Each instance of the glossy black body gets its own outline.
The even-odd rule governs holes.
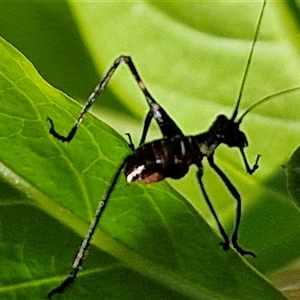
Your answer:
[[[186,175],[191,165],[197,165],[197,177],[202,194],[216,222],[223,240],[221,244],[224,250],[228,250],[231,244],[240,255],[248,255],[255,256],[253,252],[245,250],[238,244],[238,234],[242,211],[242,204],[240,195],[227,176],[214,162],[214,152],[220,144],[225,144],[230,147],[235,147],[239,148],[247,173],[252,174],[258,167],[258,155],[253,167],[249,166],[244,150],[248,143],[245,135],[239,128],[243,118],[251,109],[247,110],[240,119],[236,120],[239,105],[257,37],[266,1],[264,1],[248,59],[238,98],[231,119],[220,114],[207,131],[194,136],[185,136],[175,122],[151,95],[139,75],[134,64],[129,56],[121,56],[116,59],[104,77],[99,83],[91,94],[77,120],[67,136],[62,136],[55,130],[53,121],[48,117],[50,124],[50,133],[57,139],[63,142],[70,142],[74,137],[87,112],[102,92],[118,67],[123,62],[128,66],[135,80],[149,105],[149,110],[145,118],[141,140],[136,150],[129,135],[130,141],[129,145],[133,152],[123,160],[112,179],[111,184],[99,204],[89,229],[76,254],[69,277],[47,295],[50,299],[55,293],[62,293],[74,280],[81,267],[92,238],[100,219],[117,181],[123,171],[128,182],[153,183],[168,178],[179,179]],[[231,239],[226,233],[208,196],[202,180],[204,173],[202,161],[206,157],[210,166],[222,180],[228,190],[236,201],[236,217],[234,231]],[[163,137],[149,143],[145,143],[149,127],[153,118],[157,122]]]

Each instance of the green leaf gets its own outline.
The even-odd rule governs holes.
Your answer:
[[[292,198],[295,202],[295,203],[300,209],[300,148],[298,147],[294,152],[291,157],[288,163],[284,166],[285,168],[287,179],[287,184],[288,190]]]
[[[260,10],[262,3],[252,2],[199,2],[187,3],[173,2],[163,3],[157,2],[119,3],[117,9],[114,3],[70,3],[79,24],[80,31],[97,67],[101,73],[105,72],[114,58],[121,54],[130,54],[149,90],[177,122],[186,134],[193,134],[206,131],[220,112],[231,116],[238,95]],[[281,165],[287,161],[291,153],[299,142],[300,121],[299,117],[300,105],[299,92],[278,97],[254,110],[244,119],[241,129],[245,131],[249,142],[247,153],[250,162],[254,162],[256,154],[262,154],[259,170],[252,176],[247,175],[237,150],[220,147],[216,153],[216,162],[226,173],[238,189],[243,199],[244,215],[240,238],[244,238],[259,254],[252,264],[265,274],[272,272],[299,257],[300,237],[299,213],[289,205],[289,198],[284,185],[284,176]],[[267,3],[258,42],[255,47],[254,54],[241,102],[240,113],[257,101],[271,94],[300,85],[299,32],[295,26],[295,18],[282,1]],[[227,225],[231,230],[235,212],[232,198],[224,189],[224,184],[205,166],[205,181],[210,196]],[[136,93],[135,85],[128,71],[119,70],[110,86],[118,97],[138,116],[144,115],[146,106]],[[212,226],[216,226],[204,202],[199,199],[199,188],[193,171],[181,181],[168,181],[174,186],[196,207]],[[116,107],[111,116],[101,114],[101,118],[123,133],[124,123],[119,125],[116,116],[122,116]],[[142,118],[137,129],[126,125],[134,137],[140,137]],[[149,140],[158,138],[155,131]]]
[[[64,279],[76,247],[85,231],[99,199],[109,184],[112,174],[128,151],[126,143],[111,129],[92,116],[88,117],[71,144],[62,144],[48,134],[47,114],[52,116],[59,128],[68,128],[79,109],[78,105],[43,81],[26,58],[1,39],[0,57],[2,124],[0,131],[1,139],[1,186],[3,191],[1,217],[1,279],[0,296],[6,299],[39,299],[44,297],[48,291]],[[101,221],[101,230],[95,235],[89,256],[76,284],[62,296],[67,299],[82,298],[90,299],[99,295],[105,299],[134,299],[142,297],[150,299],[246,299],[250,295],[257,299],[264,295],[264,299],[283,299],[282,295],[277,291],[233,251],[223,252],[218,246],[219,239],[206,223],[186,200],[165,183],[148,187],[133,185],[129,188],[121,180]]]
[[[68,4],[56,2],[1,3],[0,33],[25,53],[47,79],[56,86],[76,97],[88,94],[116,57],[122,54],[130,54],[148,88],[187,134],[205,132],[218,113],[231,115],[238,94],[261,3],[211,2],[73,2]],[[1,298],[39,299],[64,278],[96,205],[109,184],[112,174],[129,150],[125,142],[113,131],[96,119],[104,120],[123,134],[129,131],[138,142],[146,106],[136,85],[125,67],[119,69],[100,103],[99,117],[87,117],[72,144],[63,145],[49,137],[46,116],[51,116],[60,132],[67,133],[81,109],[76,104],[44,83],[24,58],[5,45],[0,57],[1,77],[0,84],[1,116],[3,141],[1,147],[3,206],[1,218],[2,263]],[[216,244],[220,241],[184,199],[164,184],[143,187],[134,185],[127,187],[121,178],[100,226],[92,248],[77,282],[62,297],[125,299],[143,298],[150,299],[250,299],[279,299],[283,298],[233,253],[223,253]],[[299,143],[299,93],[281,97],[251,112],[241,126],[249,140],[248,157],[253,162],[257,153],[262,154],[260,169],[252,176],[246,175],[236,150],[222,147],[216,152],[216,162],[228,175],[243,197],[243,219],[240,235],[242,245],[256,252],[258,258],[249,260],[257,269],[267,275],[299,257],[299,212],[288,204],[281,167]],[[293,28],[294,18],[283,4],[268,2],[259,40],[256,47],[241,105],[241,112],[259,99],[278,91],[299,85],[298,29]],[[220,182],[205,165],[205,181],[210,196],[230,231],[234,213],[234,203]],[[186,179],[174,183],[211,225],[215,225],[202,199],[192,170]],[[149,140],[159,136],[154,130]],[[98,116],[98,107],[93,111]]]

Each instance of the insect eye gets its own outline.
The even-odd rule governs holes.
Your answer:
[[[236,147],[243,148],[247,146],[248,144],[247,139],[245,135],[242,131],[238,130],[234,132],[234,134],[229,135],[226,140],[226,144],[231,147]]]

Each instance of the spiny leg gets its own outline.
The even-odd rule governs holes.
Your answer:
[[[211,202],[207,194],[202,180],[203,174],[203,170],[202,166],[198,166],[199,170],[198,168],[197,176],[199,184],[205,200],[208,205],[210,210],[216,221],[220,232],[224,240],[224,242],[221,242],[220,245],[222,246],[223,250],[228,251],[230,242],[228,236],[225,231],[219,220],[217,215]]]
[[[238,244],[238,232],[241,220],[242,209],[241,206],[242,205],[241,198],[238,192],[228,178],[223,172],[214,162],[213,156],[212,156],[208,158],[208,160],[209,164],[220,177],[225,184],[229,191],[232,195],[237,201],[236,215],[236,219],[234,231],[232,237],[232,244],[235,249],[242,255],[250,255],[254,257],[256,256],[253,252],[242,249]]]
[[[244,163],[244,164],[246,168],[247,174],[248,172],[251,176],[259,167],[259,166],[258,162],[261,156],[260,154],[258,155],[257,156],[254,164],[252,168],[250,166],[248,162],[243,148],[240,148],[240,150]]]
[[[59,294],[63,293],[68,286],[73,283],[76,277],[78,272],[81,270],[82,266],[84,260],[93,236],[99,222],[100,218],[103,213],[107,203],[122,171],[124,166],[124,161],[120,166],[115,174],[109,187],[106,193],[103,198],[99,203],[93,219],[91,223],[87,233],[81,244],[73,262],[72,269],[68,277],[56,288],[50,291],[47,296],[50,298],[55,294]]]
[[[70,142],[75,135],[77,130],[84,118],[87,113],[97,98],[103,91],[121,62],[126,63],[135,79],[140,89],[144,95],[146,99],[152,113],[151,117],[149,113],[149,118],[154,117],[158,124],[164,137],[168,137],[176,135],[183,135],[181,131],[175,123],[165,111],[154,99],[151,95],[143,82],[140,77],[130,57],[128,56],[121,56],[116,59],[111,67],[104,77],[95,88],[89,97],[79,116],[71,130],[67,136],[64,136],[58,133],[55,129],[54,124],[51,118],[47,116],[47,119],[50,123],[50,128],[49,132],[56,138],[64,142]],[[147,130],[146,130],[144,135],[146,136]]]

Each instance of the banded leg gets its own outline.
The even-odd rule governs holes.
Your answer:
[[[86,256],[86,254],[90,245],[91,240],[94,234],[98,224],[101,216],[103,213],[107,203],[115,186],[122,171],[124,166],[124,161],[120,166],[115,174],[109,187],[106,193],[103,198],[99,203],[93,219],[91,223],[88,231],[80,246],[78,251],[73,262],[72,269],[68,277],[56,288],[52,290],[48,293],[47,297],[50,298],[55,294],[59,294],[63,293],[68,286],[73,283],[76,278],[78,272],[81,270],[83,262]]]
[[[242,209],[241,204],[242,206],[241,198],[237,190],[233,185],[226,175],[224,173],[214,162],[213,156],[212,156],[208,158],[208,161],[210,165],[213,169],[220,177],[225,184],[229,191],[232,195],[237,201],[236,214],[236,219],[235,226],[231,241],[234,248],[242,255],[250,255],[254,257],[256,256],[253,252],[242,249],[238,244],[238,232],[241,220]]]
[[[162,107],[157,103],[151,95],[143,82],[140,77],[132,60],[129,56],[121,56],[116,59],[111,67],[104,77],[95,88],[91,95],[89,97],[79,116],[71,130],[67,136],[60,135],[55,129],[52,119],[48,117],[47,119],[50,123],[50,128],[49,132],[56,138],[64,142],[70,142],[75,135],[77,130],[84,118],[87,113],[98,97],[103,91],[121,62],[124,62],[129,68],[142,93],[143,93],[150,108],[150,112],[146,118],[149,123],[148,128],[152,117],[156,120],[164,137],[168,137],[176,135],[183,135],[181,131],[176,124],[170,117]],[[148,129],[144,131],[143,136],[147,134]]]

